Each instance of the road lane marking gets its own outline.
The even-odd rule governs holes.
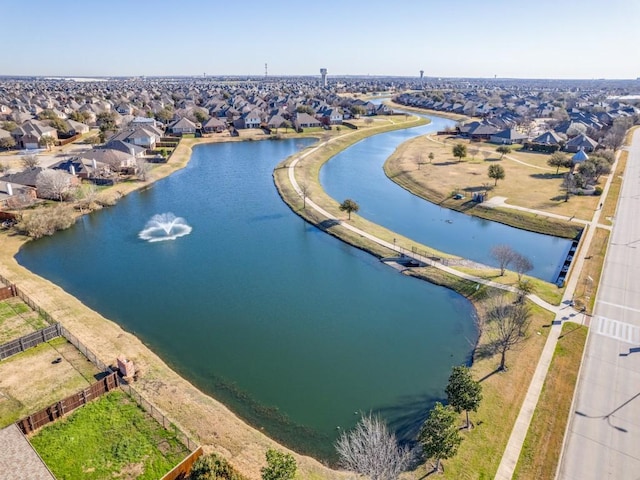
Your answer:
[[[594,328],[594,332],[600,335],[633,344],[640,344],[640,327],[626,323],[600,316],[597,316]]]
[[[600,300],[597,303],[613,306],[618,308],[632,311],[636,312],[640,312],[640,309],[633,308],[618,304]]]

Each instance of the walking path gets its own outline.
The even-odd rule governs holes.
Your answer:
[[[579,223],[585,225],[590,225],[593,220],[589,221],[581,219],[575,218],[575,216],[569,216],[557,214],[509,204],[506,203],[507,197],[495,196],[484,202],[483,205],[491,208],[496,207],[502,207],[526,212],[541,216],[572,222]],[[598,223],[596,227],[611,230],[611,226]]]
[[[587,325],[586,313],[576,311],[573,307],[573,299],[586,254],[589,250],[596,228],[612,228],[599,224],[601,209],[596,209],[590,222],[574,218],[568,219],[584,224],[586,231],[582,238],[580,254],[574,261],[560,307],[552,305],[533,294],[527,296],[531,301],[556,314],[546,342],[506,447],[495,477],[500,480],[508,480],[512,478],[547,374],[564,321],[572,321]],[[339,223],[342,227],[366,238],[380,245],[423,263],[442,270],[455,276],[506,291],[516,292],[517,288],[494,282],[459,271],[418,254],[403,249],[340,220],[307,198],[306,204],[324,216]],[[319,147],[315,147],[296,158],[288,167],[289,180],[297,193],[302,196],[303,194],[295,178],[295,167],[299,161],[314,152]],[[551,217],[567,220],[565,216],[542,212],[522,207],[509,206],[509,207]],[[612,173],[607,179],[602,195],[603,202],[607,197],[613,177]],[[611,170],[615,172],[618,156]]]
[[[510,480],[513,476],[526,437],[553,355],[562,327],[563,321],[574,321],[584,325],[588,323],[585,313],[580,313],[571,308],[573,298],[584,262],[600,219],[601,209],[597,209],[586,228],[586,232],[583,236],[581,249],[575,259],[569,278],[562,301],[563,306],[557,312],[542,353],[535,371],[530,385],[504,452],[495,479],[500,480]],[[612,173],[608,177],[602,195],[603,203],[607,196],[617,165],[619,154],[612,168]]]
[[[335,217],[314,202],[310,199],[306,197],[305,204],[327,218],[334,221],[339,224],[344,228],[382,246],[421,263],[429,265],[461,278],[502,290],[516,293],[518,291],[515,287],[498,283],[456,270],[422,255],[408,251],[403,248],[374,236]],[[288,174],[290,182],[298,195],[303,196],[303,192],[295,178],[295,168],[298,162],[316,151],[323,145],[318,145],[302,154],[292,161],[288,166]],[[530,293],[527,297],[536,304],[547,310],[554,312],[558,312],[558,307],[547,302],[535,295]]]

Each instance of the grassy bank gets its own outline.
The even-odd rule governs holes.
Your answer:
[[[477,413],[471,413],[471,419],[477,426],[470,431],[462,430],[464,439],[456,456],[444,462],[445,472],[443,478],[452,479],[493,479],[496,472],[540,355],[545,343],[550,325],[554,318],[552,313],[531,304],[532,320],[528,340],[518,350],[507,353],[507,372],[496,372],[500,356],[486,352],[490,334],[485,331],[480,338],[471,370],[474,378],[480,381],[483,389],[483,399]],[[434,268],[422,268],[412,271],[412,275],[455,290],[473,302],[479,315],[483,315],[491,301],[492,296],[501,293],[489,287],[482,286],[476,290],[476,284]],[[422,466],[413,473],[413,478],[420,478],[430,472],[429,466]],[[464,413],[460,418],[460,423],[464,424]]]
[[[587,336],[587,328],[573,323],[564,323],[554,354],[551,365],[542,390],[515,472],[514,479],[524,480],[531,479],[550,479],[554,477],[568,419],[582,356]]]
[[[504,156],[496,151],[496,145],[473,142],[462,139],[429,135],[412,139],[402,144],[385,162],[384,169],[387,177],[413,194],[440,206],[485,219],[540,233],[567,238],[575,238],[582,228],[581,224],[548,216],[541,212],[587,220],[597,206],[598,199],[593,197],[572,197],[570,202],[565,202],[561,190],[563,174],[550,171],[546,164],[547,155],[517,152]],[[472,200],[472,194],[477,192],[490,193],[490,197],[502,197],[508,199],[508,204],[503,207],[487,207]],[[490,165],[501,165],[505,172],[505,179],[496,183],[486,175]],[[462,161],[453,157],[452,148],[457,143],[465,144],[468,150],[467,157]],[[509,204],[540,211],[540,214],[508,208]],[[454,193],[462,195],[462,199],[453,198]]]

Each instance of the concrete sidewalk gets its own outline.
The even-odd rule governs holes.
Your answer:
[[[580,255],[575,258],[566,287],[562,302],[563,307],[558,310],[524,401],[509,439],[499,466],[495,479],[502,480],[508,480],[512,478],[544,383],[564,321],[572,321],[583,324],[587,323],[586,314],[575,311],[571,306],[580,275],[595,232],[600,220],[601,210],[597,209],[588,225],[581,241]],[[608,176],[602,195],[603,202],[607,197],[613,177],[613,173]],[[618,156],[612,167],[612,172],[616,171]]]

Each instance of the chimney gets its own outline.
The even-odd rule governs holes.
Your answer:
[[[75,176],[76,174],[75,168],[72,164],[70,167],[70,171],[71,175]]]
[[[92,159],[92,166],[95,172],[96,169],[97,171],[97,163],[95,159]]]
[[[11,196],[13,195],[13,191],[12,186],[11,184],[7,182],[6,187],[7,192],[9,196]]]

